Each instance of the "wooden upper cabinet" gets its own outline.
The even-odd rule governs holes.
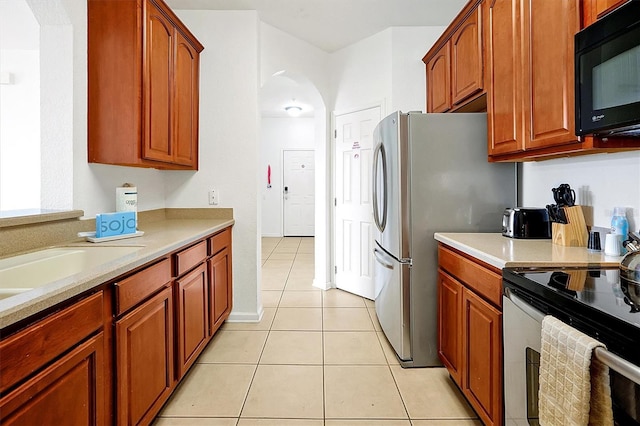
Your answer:
[[[610,12],[625,3],[630,0],[595,0],[595,8],[596,16],[599,18]],[[594,1],[592,0],[592,4]]]
[[[580,17],[579,0],[558,0],[551,2],[542,2],[538,0],[529,0],[525,5],[523,17],[524,74],[526,87],[523,100],[525,121],[524,140],[525,149],[533,149],[568,144],[578,144],[578,139],[575,133],[575,100],[573,59],[574,55],[574,36],[580,29]]]
[[[146,30],[145,37],[146,54],[144,72],[144,122],[143,155],[144,159],[168,162],[172,162],[171,137],[172,125],[170,105],[172,90],[172,57],[174,41],[174,27],[153,2],[146,0],[145,26]]]
[[[198,122],[199,54],[204,48],[162,0],[88,0],[88,162],[152,168],[198,170]]]
[[[489,0],[486,14],[487,50],[487,62],[489,78],[489,83],[487,101],[488,123],[488,150],[490,155],[519,152],[523,149],[522,138],[522,116],[520,108],[521,100],[521,76],[522,69],[519,38],[520,12],[520,1],[495,1]]]
[[[427,79],[427,112],[436,113],[446,112],[451,109],[451,87],[450,78],[451,73],[450,50],[450,43],[446,43],[426,64],[427,69],[426,73]]]
[[[583,28],[589,25],[626,3],[631,0],[582,0],[582,26]]]
[[[451,48],[451,100],[453,104],[458,104],[474,94],[482,90],[484,86],[483,75],[482,19],[482,8],[478,7],[469,15],[455,32],[452,37],[450,42]]]
[[[524,157],[523,152],[573,144],[579,149],[579,141],[575,133],[573,50],[574,35],[580,28],[580,17],[579,0],[560,0],[548,3],[537,0],[529,0],[522,2],[514,2],[510,0],[492,0],[488,7],[487,19],[488,47],[487,57],[490,79],[488,106],[488,132],[489,154],[494,159],[505,154],[518,154],[507,158],[516,159]]]
[[[199,53],[193,46],[179,31],[176,35],[175,64],[175,87],[173,104],[175,121],[174,126],[174,144],[175,154],[174,159],[175,163],[187,166],[198,163],[198,140],[199,118],[198,110],[199,102]]]
[[[458,110],[469,104],[484,93],[483,27],[481,4],[480,0],[471,0],[460,13],[424,57],[423,61],[426,65],[427,97],[427,112],[444,112]],[[484,110],[480,108],[474,110]]]

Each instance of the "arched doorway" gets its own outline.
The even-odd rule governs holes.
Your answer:
[[[328,219],[327,198],[329,194],[327,182],[327,128],[326,109],[322,97],[314,84],[305,76],[286,71],[279,71],[266,80],[260,91],[261,130],[260,179],[259,203],[261,207],[262,237],[281,237],[286,235],[287,203],[291,198],[285,189],[286,184],[283,180],[285,173],[286,151],[297,153],[299,158],[313,156],[313,226],[315,270],[314,285],[321,288],[327,288],[329,267],[327,251],[328,243]],[[285,109],[291,106],[301,107],[297,117],[291,117]],[[309,163],[304,164],[302,160],[296,160],[293,167],[308,169]]]

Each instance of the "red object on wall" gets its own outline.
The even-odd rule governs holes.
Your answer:
[[[271,168],[269,164],[267,170],[267,175],[268,185],[272,184],[271,183]]]

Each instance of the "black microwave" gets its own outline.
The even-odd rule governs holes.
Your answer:
[[[640,0],[632,0],[624,5],[577,33],[575,37],[575,95],[576,135],[621,136],[640,137]]]

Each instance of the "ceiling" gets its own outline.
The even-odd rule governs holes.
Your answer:
[[[262,21],[305,41],[329,53],[370,36],[391,26],[447,26],[468,0],[166,0],[173,9],[236,10],[257,10]]]
[[[447,26],[468,1],[466,0],[165,0],[174,9],[219,10],[256,10],[261,21],[281,30],[322,50],[331,53],[377,33],[391,26]],[[317,93],[311,84],[296,76],[284,75],[270,79],[260,91],[262,117],[285,117],[284,106],[291,104],[297,104],[303,107],[303,117],[313,116],[312,104]]]
[[[333,52],[377,33],[391,26],[447,26],[468,0],[166,0],[172,9],[221,10],[256,10],[262,21],[329,53]],[[293,76],[287,73],[269,80],[261,90],[261,112],[264,117],[286,116],[283,106],[297,104],[303,108],[303,116],[313,116],[313,105],[318,95],[314,87],[302,76]],[[25,0],[0,0],[0,23],[2,48],[38,49],[38,25]],[[35,27],[33,38],[25,37],[25,27]]]

